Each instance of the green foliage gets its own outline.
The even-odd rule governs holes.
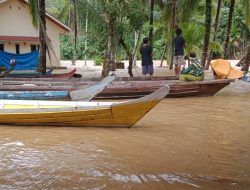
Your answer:
[[[93,58],[95,65],[102,65],[103,63],[103,58],[101,57],[96,56]]]
[[[66,60],[71,60],[73,57],[73,45],[70,41],[69,36],[65,35],[63,35],[63,37],[62,35],[60,39],[61,43],[61,50],[60,48],[61,54],[61,59]]]
[[[250,33],[246,23],[244,12],[243,11],[242,12],[243,8],[241,4],[238,4],[235,8],[234,14],[233,16],[233,20],[230,37],[229,44],[229,51],[232,52],[235,50],[238,51],[236,50],[240,51],[239,46],[241,46],[248,41],[247,38],[247,37]],[[220,29],[217,35],[217,41],[219,44],[223,44],[224,43],[227,25],[227,20],[229,11],[228,7],[222,7],[221,13],[220,28]]]
[[[32,19],[33,26],[37,29],[38,28],[39,18],[39,13],[38,8],[39,10],[38,1],[36,0],[29,0],[29,11],[31,15]]]
[[[107,24],[108,18],[115,18],[114,27],[114,44],[117,60],[127,59],[127,54],[119,44],[119,38],[122,37],[125,41],[130,51],[134,48],[135,39],[134,35],[135,31],[140,31],[142,37],[148,36],[149,28],[149,1],[141,0],[81,0],[77,2],[78,28],[77,59],[84,59],[86,54],[88,59],[95,59],[98,63],[102,62],[106,49],[107,33],[108,26]],[[176,1],[177,5],[176,19],[177,25],[182,27],[187,46],[185,52],[196,51],[200,57],[202,51],[204,35],[205,5],[205,1],[191,0],[185,0],[181,1]],[[154,28],[154,59],[160,59],[165,43],[168,43],[167,51],[171,54],[171,40],[173,32],[171,30],[172,10],[172,1],[163,0],[163,7],[156,4],[154,13],[155,17]],[[229,47],[231,50],[239,48],[248,42],[250,34],[248,29],[249,13],[249,0],[237,0],[234,14]],[[69,26],[72,21],[72,2],[69,0],[46,0],[47,11],[60,19]],[[228,13],[227,3],[224,3],[221,10],[220,25],[220,30],[216,35],[217,37],[215,41],[210,41],[209,48],[218,53],[222,52],[222,47],[225,37]],[[73,36],[61,36],[61,59],[72,59],[73,53]],[[212,8],[213,22],[216,12],[216,1],[213,1],[213,10]],[[88,32],[85,31],[85,25],[88,17]],[[87,50],[85,53],[85,40],[87,40]],[[29,1],[34,3],[36,1]],[[159,3],[161,1],[154,1]],[[213,31],[213,27],[210,29]]]
[[[186,53],[188,56],[191,51],[195,51],[200,58],[202,52],[201,52],[203,45],[203,41],[205,30],[204,26],[196,23],[194,22],[190,22],[188,23],[186,22],[182,24],[181,27],[183,31],[183,36],[186,42],[186,46],[185,51],[186,49]]]
[[[217,53],[221,53],[223,51],[223,47],[222,47],[220,43],[219,45],[219,43],[215,41],[211,41],[209,45],[209,47],[213,52]]]
[[[165,45],[164,38],[163,40],[162,38],[154,42],[153,54],[153,58],[158,60],[161,59],[162,53]]]

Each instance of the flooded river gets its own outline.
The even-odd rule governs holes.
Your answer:
[[[232,190],[236,189],[245,190],[250,190],[250,91],[240,91],[227,87],[225,90],[212,97],[165,99],[132,128],[126,129],[48,127],[10,127],[4,126],[0,127],[0,190],[28,190],[39,189],[70,190],[86,189],[95,190],[110,189],[115,190],[119,189],[160,190],[187,190],[191,189],[220,190]]]

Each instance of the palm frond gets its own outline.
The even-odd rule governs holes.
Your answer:
[[[39,8],[38,1],[36,0],[29,0],[29,11],[32,18],[32,22],[35,28],[37,29],[39,24]]]

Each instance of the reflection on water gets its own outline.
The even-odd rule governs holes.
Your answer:
[[[165,99],[133,128],[125,129],[79,128],[53,127],[10,127],[4,126],[0,127],[0,189],[8,190],[13,189],[90,189],[94,190],[109,189],[188,189],[223,189],[227,190],[236,189],[250,189],[250,167],[249,163],[250,157],[250,111],[249,92],[234,93],[227,89],[212,97],[169,99]]]

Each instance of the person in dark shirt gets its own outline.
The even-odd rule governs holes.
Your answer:
[[[181,36],[182,32],[181,28],[177,28],[176,31],[176,36],[173,41],[174,45],[174,60],[173,60],[175,68],[174,71],[175,69],[175,75],[178,76],[179,76],[182,64],[183,65],[185,66],[184,52],[185,44],[185,39]]]
[[[143,44],[141,48],[140,47],[140,51],[142,58],[142,63],[141,61],[142,69],[142,74],[146,76],[148,73],[152,79],[154,71],[153,66],[153,59],[152,61],[153,50],[151,46],[149,44],[149,38],[147,37],[146,36],[143,40]]]

